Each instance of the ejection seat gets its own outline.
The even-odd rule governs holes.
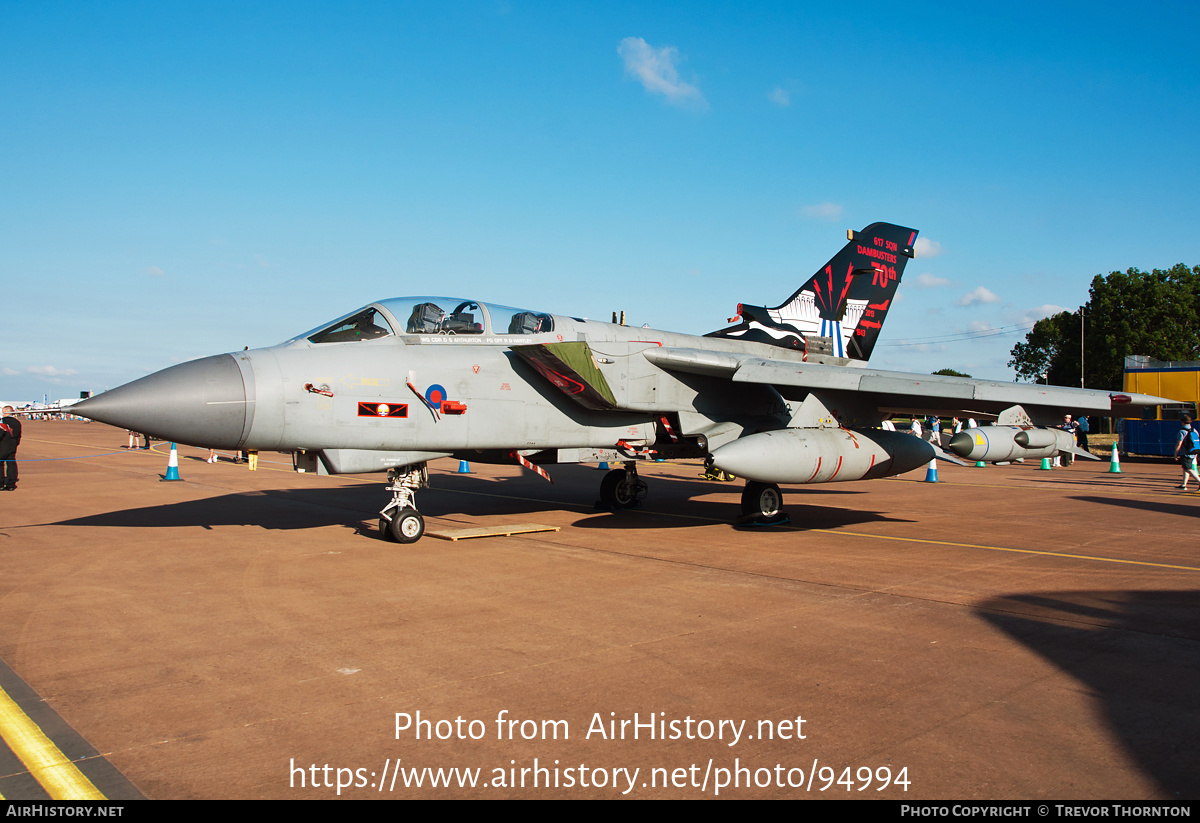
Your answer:
[[[407,324],[407,333],[414,334],[438,334],[441,329],[442,320],[445,315],[444,311],[433,302],[419,303],[414,307]]]

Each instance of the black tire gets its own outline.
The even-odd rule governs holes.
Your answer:
[[[393,540],[402,544],[410,544],[419,540],[423,535],[425,528],[424,519],[419,512],[411,508],[405,508],[394,515],[388,529]]]
[[[622,509],[632,507],[636,502],[636,489],[630,484],[626,482],[628,473],[626,469],[614,469],[607,473],[602,481],[600,489],[601,500],[607,505],[614,509]]]
[[[751,515],[765,519],[773,519],[779,517],[782,512],[782,494],[778,485],[751,481],[746,486],[742,495],[742,510],[744,515]]]
[[[395,540],[391,533],[390,524],[388,520],[381,516],[378,522],[378,527],[381,540],[382,539],[389,542],[395,542]]]

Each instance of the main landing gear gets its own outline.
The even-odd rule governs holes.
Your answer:
[[[381,536],[385,539],[404,544],[414,543],[423,536],[425,528],[424,519],[415,506],[415,490],[429,487],[427,464],[422,463],[396,469],[389,469],[388,476],[390,484],[386,490],[393,492],[393,498],[380,513],[378,525]]]
[[[638,506],[647,493],[648,486],[637,474],[636,461],[627,461],[624,469],[613,469],[606,474],[601,483],[600,492],[601,501],[604,506],[613,510],[633,508]]]
[[[748,481],[742,494],[741,503],[743,519],[747,521],[762,524],[773,524],[783,522],[787,519],[783,512],[781,490],[777,484]]]

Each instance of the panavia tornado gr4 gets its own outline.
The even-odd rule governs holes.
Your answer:
[[[866,366],[914,245],[916,230],[877,222],[862,230],[787,300],[775,308],[740,305],[731,325],[703,336],[636,328],[458,298],[408,297],[380,300],[273,347],[213,356],[174,366],[76,404],[74,413],[166,439],[202,447],[293,452],[297,468],[329,474],[388,471],[391,499],[380,513],[380,532],[404,544],[420,539],[425,524],[416,506],[416,492],[428,485],[427,461],[442,457],[521,465],[549,479],[546,465],[601,461],[618,464],[601,480],[600,499],[613,510],[637,505],[647,490],[637,470],[640,460],[696,458],[747,481],[742,497],[743,516],[765,523],[782,518],[781,484],[810,484],[894,476],[949,454],[922,438],[879,428],[892,413],[973,415],[1009,424],[969,430],[950,446],[964,458],[1009,460],[1075,448],[1046,426],[1067,413],[1111,415],[1115,410],[1170,401],[1149,396],[874,370]]]

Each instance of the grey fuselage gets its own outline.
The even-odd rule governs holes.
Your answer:
[[[90,399],[82,414],[164,438],[203,447],[328,453],[332,471],[369,471],[450,454],[502,459],[513,451],[528,453],[549,449],[610,448],[621,441],[635,448],[655,443],[664,415],[680,437],[706,434],[723,443],[748,431],[786,426],[790,408],[770,385],[733,384],[724,376],[665,371],[643,356],[647,349],[679,347],[801,361],[803,355],[763,344],[686,335],[547,314],[553,330],[528,334],[493,334],[486,304],[473,303],[482,316],[482,332],[471,334],[394,333],[367,339],[315,343],[311,332],[271,347],[214,356],[172,367]],[[612,409],[598,410],[580,405],[514,352],[512,347],[566,342],[585,341],[616,402]],[[405,318],[388,315],[389,326],[404,330]],[[391,300],[368,306],[385,311]]]
[[[806,424],[793,418],[800,403],[817,394],[836,426],[864,429],[876,426],[893,409],[930,413],[962,410],[991,415],[1022,401],[1041,425],[1064,412],[1112,414],[1114,401],[1107,392],[880,371],[855,360],[804,353],[787,347],[717,336],[694,336],[444,298],[384,299],[277,346],[209,357],[174,366],[77,404],[79,414],[162,438],[203,447],[272,450],[320,455],[322,470],[337,473],[376,471],[451,455],[482,461],[513,462],[518,453],[536,462],[580,462],[611,459],[586,450],[619,448],[621,459],[644,456],[646,447],[678,457],[703,457],[743,437]],[[754,440],[773,476],[789,479],[798,471],[777,447],[793,440]],[[805,448],[836,458],[821,436],[808,438]],[[1131,401],[1144,404],[1162,400],[1137,395]],[[863,468],[864,476],[879,473],[874,464]],[[818,483],[827,466],[812,475]]]
[[[682,411],[713,421],[770,419],[786,425],[787,411],[778,392],[764,385],[734,386],[720,377],[669,374],[642,356],[648,348],[697,346],[742,353],[759,347],[778,359],[781,351],[761,344],[716,340],[555,316],[553,332],[530,335],[396,335],[361,342],[314,344],[302,338],[279,346],[234,354],[247,388],[246,421],[239,447],[277,450],[344,449],[459,453],[466,450],[532,450],[614,446],[620,439],[633,446],[654,443],[657,417]],[[586,341],[618,404],[615,410],[595,410],[580,406],[514,353],[510,347],[565,341]],[[406,417],[371,417],[358,414],[359,403],[408,405]],[[434,412],[421,398],[466,406],[461,413]],[[332,396],[309,391],[305,386],[326,387]]]

